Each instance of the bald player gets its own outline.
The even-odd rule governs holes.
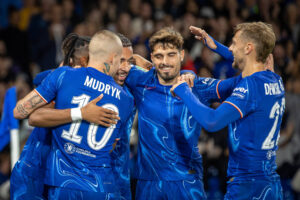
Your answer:
[[[48,199],[101,199],[118,198],[119,193],[115,187],[114,179],[111,167],[111,158],[109,154],[114,142],[126,131],[126,123],[133,109],[133,100],[124,91],[119,85],[114,82],[113,77],[117,71],[120,64],[120,59],[122,51],[122,45],[120,39],[113,32],[103,30],[97,33],[92,38],[89,47],[89,67],[73,69],[68,67],[62,67],[56,70],[46,77],[42,84],[23,99],[18,102],[14,112],[15,117],[20,119],[25,118],[35,109],[53,100],[56,100],[56,108],[60,109],[71,108],[71,115],[73,122],[54,128],[52,132],[53,136],[50,156],[47,164],[49,169],[46,175],[46,183],[50,186],[48,190]],[[117,124],[108,128],[96,125],[82,120],[81,108],[91,100],[96,102],[103,96],[102,100],[96,104],[109,109],[118,113],[120,118]]]

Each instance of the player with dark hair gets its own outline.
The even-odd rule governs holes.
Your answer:
[[[136,194],[136,199],[206,199],[202,181],[202,158],[198,151],[197,143],[201,128],[188,110],[183,101],[173,97],[170,91],[171,86],[176,83],[177,79],[180,75],[180,71],[181,63],[184,57],[183,42],[183,38],[178,32],[171,28],[164,28],[155,33],[149,40],[151,52],[151,57],[154,67],[148,72],[144,72],[133,66],[125,82],[132,91],[139,112],[138,121],[139,135],[137,164],[136,175],[138,179]],[[194,81],[193,93],[208,105],[213,101],[221,100],[230,95],[231,91],[239,81],[239,77],[228,80],[220,81],[209,78],[199,78]]]
[[[281,122],[285,107],[284,89],[281,77],[269,70],[265,70],[265,63],[273,49],[275,45],[276,38],[271,26],[262,22],[241,23],[235,28],[233,40],[229,50],[234,54],[234,59],[233,66],[237,67],[242,70],[242,79],[235,88],[230,96],[215,110],[204,105],[199,98],[192,94],[186,84],[181,80],[173,86],[172,90],[185,102],[193,116],[207,131],[216,131],[229,125],[229,159],[227,175],[229,179],[225,199],[268,199],[272,200],[283,199],[279,175],[276,172],[276,152]]]

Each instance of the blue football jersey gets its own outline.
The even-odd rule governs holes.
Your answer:
[[[95,192],[114,192],[114,178],[111,169],[112,158],[109,152],[113,149],[113,144],[122,134],[126,134],[126,125],[131,113],[133,109],[133,100],[119,85],[115,83],[112,77],[106,75],[91,67],[74,69],[69,67],[61,67],[52,72],[35,90],[47,103],[54,99],[56,103],[56,109],[64,109],[69,108],[82,107],[102,93],[104,97],[97,105],[113,110],[119,114],[120,119],[117,124],[108,128],[87,122],[83,120],[59,126],[52,129],[53,137],[52,141],[51,152],[47,162],[48,167],[46,177],[46,183],[53,186],[73,188],[83,190]]]
[[[115,148],[112,152],[113,160],[113,171],[115,175],[116,181],[120,190],[120,192],[122,199],[131,199],[130,178],[130,165],[129,161],[130,153],[130,135],[134,118],[136,113],[136,111],[135,106],[131,113],[131,115],[126,125],[126,134],[123,134],[120,138],[120,140],[116,143],[116,147]],[[123,88],[128,94],[132,96],[131,92],[127,86],[125,85]]]
[[[270,71],[264,71],[260,72],[257,72],[250,76],[243,78],[236,87],[230,97],[225,102],[230,104],[238,110],[241,116],[241,118],[229,125],[229,156],[228,171],[227,175],[230,177],[238,177],[243,178],[260,176],[258,177],[266,177],[272,175],[276,176],[276,165],[275,160],[281,122],[285,107],[284,88],[280,76]]]
[[[189,180],[202,178],[202,158],[199,153],[197,144],[201,129],[201,127],[192,116],[181,99],[172,96],[170,90],[171,86],[165,86],[160,84],[157,77],[154,67],[149,72],[145,72],[133,66],[125,82],[131,90],[135,99],[136,105],[139,112],[138,119],[139,142],[138,147],[137,163],[136,178],[143,180],[163,180],[168,181],[185,180]],[[193,89],[194,94],[203,102],[207,105],[225,95],[222,90],[218,90],[220,81],[209,78],[198,78],[195,82]]]

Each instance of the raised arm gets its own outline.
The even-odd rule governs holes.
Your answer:
[[[36,110],[30,115],[29,120],[29,124],[33,126],[42,127],[52,127],[72,122],[78,120],[76,117],[72,117],[72,109],[54,109],[54,104],[50,104]],[[96,105],[96,103],[102,99],[103,95],[101,94],[100,96],[91,101],[85,106],[80,109],[81,113],[80,113],[82,120],[89,121],[87,122],[93,123],[107,127],[111,127],[111,124],[116,124],[119,119],[118,114],[111,110]]]
[[[216,53],[222,56],[223,58],[232,62],[234,61],[233,55],[232,53],[227,46],[225,46],[215,40],[210,35],[206,33],[206,31],[200,28],[194,26],[190,26],[190,30],[192,34],[194,34],[196,39],[203,41],[204,44],[210,49]]]

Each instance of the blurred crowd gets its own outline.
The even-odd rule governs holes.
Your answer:
[[[285,199],[299,199],[300,185],[300,114],[300,62],[300,0],[160,0],[39,0],[0,0],[0,113],[2,113],[3,100],[6,90],[13,85],[17,85],[18,98],[22,98],[32,89],[32,80],[37,73],[47,69],[56,68],[62,60],[61,43],[67,34],[74,32],[80,35],[91,36],[100,29],[107,29],[124,34],[132,41],[135,53],[136,53],[150,60],[148,41],[149,37],[156,31],[166,26],[171,26],[178,30],[184,38],[184,46],[186,53],[182,68],[195,71],[201,77],[213,77],[222,79],[234,76],[240,72],[231,68],[231,63],[212,52],[190,34],[189,26],[194,25],[202,28],[219,42],[229,46],[232,38],[234,26],[239,23],[249,21],[263,21],[272,24],[277,40],[273,53],[276,72],[281,75],[285,83],[286,95],[286,110],[279,143],[279,149],[277,155],[278,171],[281,177],[284,190]],[[198,143],[204,160],[206,190],[210,199],[222,199],[226,183],[226,169],[228,154],[226,140],[227,128],[217,133],[203,133]],[[5,151],[0,153],[0,185],[9,175],[7,168],[8,157]],[[136,139],[132,139],[132,157],[134,158]]]

